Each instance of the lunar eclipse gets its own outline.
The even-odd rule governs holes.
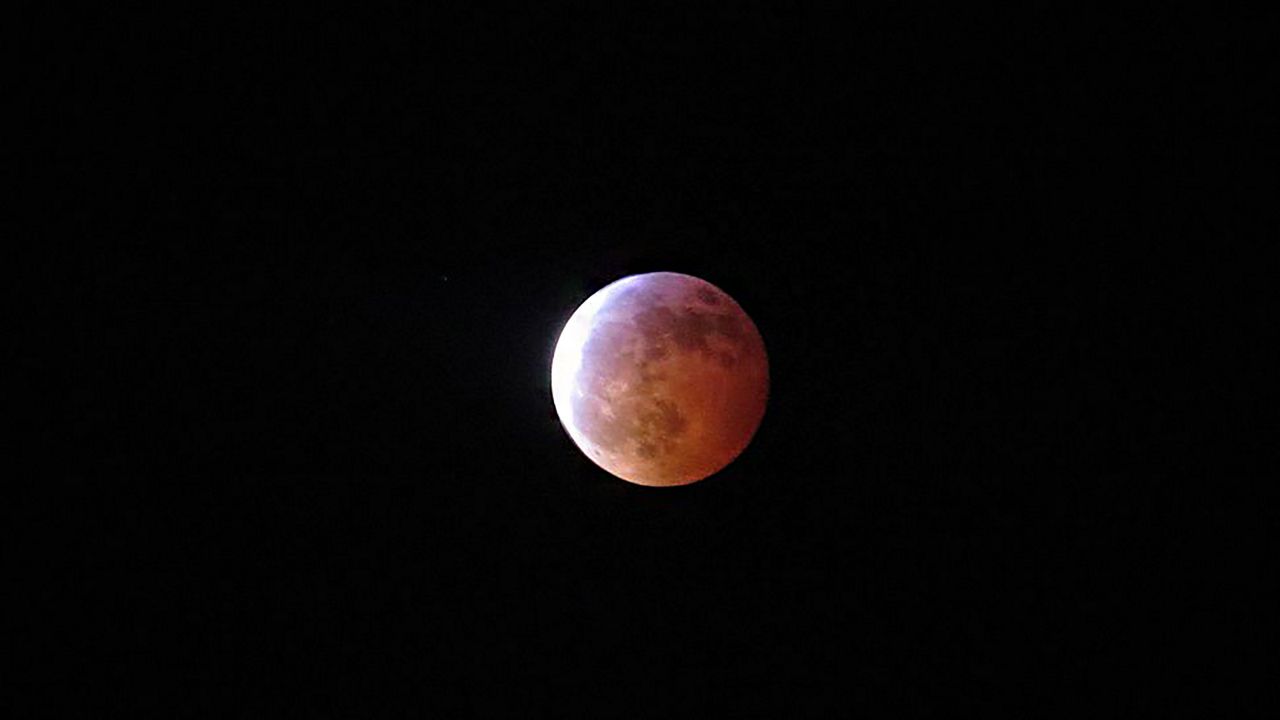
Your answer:
[[[768,396],[768,362],[762,338],[750,317],[727,293],[700,278],[673,272],[656,272],[625,277],[596,292],[575,311],[559,336],[552,362],[552,396],[560,421],[577,446],[598,466],[624,480],[645,486],[674,486],[697,482],[723,469],[746,448],[762,420]]]

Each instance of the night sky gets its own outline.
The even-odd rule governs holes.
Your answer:
[[[1253,498],[1248,409],[1264,369],[1260,337],[1271,322],[1256,294],[1276,265],[1243,262],[1246,132],[1259,128],[1249,51],[1171,15],[1081,18],[1070,12],[942,13],[865,7],[841,16],[746,2],[712,15],[670,2],[634,15],[606,7],[441,13],[423,3],[388,14],[191,15],[61,19],[63,49],[30,58],[28,107],[4,152],[35,173],[10,202],[35,213],[52,263],[24,262],[10,289],[21,312],[18,376],[32,400],[17,456],[40,466],[39,492],[17,504],[8,564],[24,609],[9,620],[28,660],[10,680],[50,716],[85,707],[93,717],[567,716],[929,714],[1176,707],[1204,711],[1257,707],[1244,659],[1260,599],[1232,577],[1253,577],[1237,511]],[[771,402],[753,444],[723,472],[686,488],[630,486],[590,464],[559,425],[550,396],[550,358],[562,323],[593,292],[627,274],[661,270],[696,274],[729,292],[755,320],[771,357]]]

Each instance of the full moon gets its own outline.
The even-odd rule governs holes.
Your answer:
[[[724,468],[746,448],[762,420],[768,396],[768,363],[763,341],[753,321],[729,295],[702,279],[678,273],[658,272],[625,277],[596,292],[573,313],[558,339],[552,362],[552,396],[560,421],[577,446],[598,466],[624,480],[645,486],[673,486],[696,482]]]

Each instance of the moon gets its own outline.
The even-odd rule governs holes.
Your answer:
[[[552,396],[559,419],[578,448],[599,467],[624,480],[644,486],[674,486],[697,482],[723,469],[747,448],[763,417],[768,397],[768,362],[763,341],[752,319],[728,294],[705,280],[672,271],[628,276],[597,291],[574,312],[559,336],[552,361]]]

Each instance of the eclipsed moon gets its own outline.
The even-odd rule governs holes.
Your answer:
[[[643,486],[667,486],[694,483],[724,468],[746,448],[762,420],[768,396],[768,363],[763,341],[753,321],[729,295],[702,279],[678,273],[660,272],[630,276],[606,286],[583,303],[570,318],[558,340],[552,362],[552,394],[559,419],[577,446],[597,465],[617,477]]]

